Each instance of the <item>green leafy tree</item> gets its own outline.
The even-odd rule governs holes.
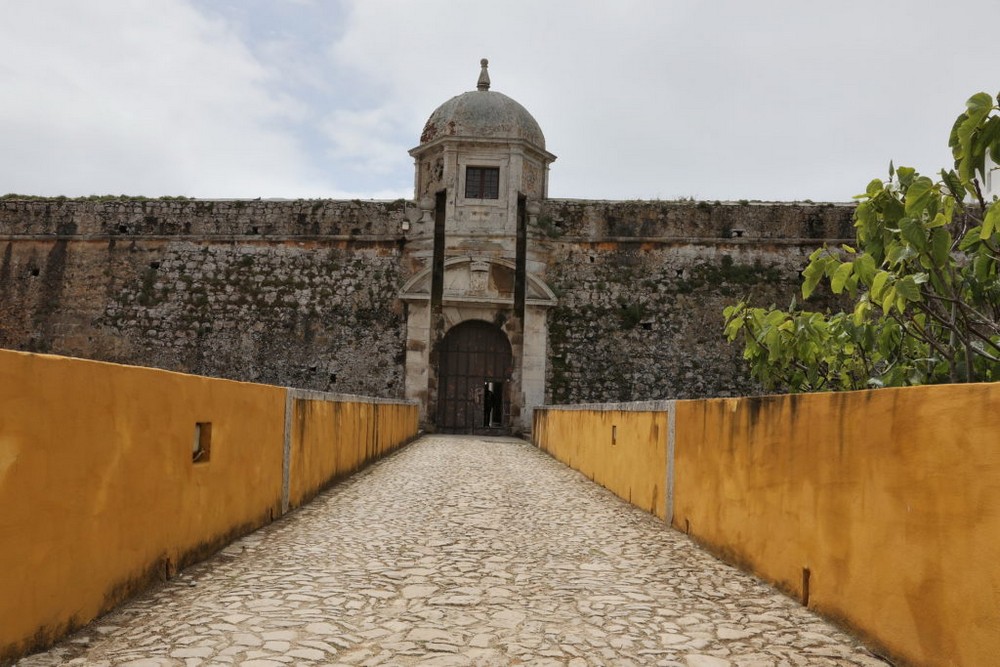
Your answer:
[[[955,161],[953,170],[942,170],[939,181],[920,175],[912,168],[889,166],[889,181],[873,179],[859,199],[855,215],[855,246],[825,247],[813,252],[803,273],[802,296],[806,301],[822,283],[834,294],[849,297],[854,309],[835,313],[800,310],[793,301],[788,311],[751,307],[745,300],[725,308],[725,333],[730,342],[741,340],[752,375],[770,389],[797,391],[845,390],[871,387],[1000,380],[1000,281],[997,262],[1000,255],[1000,201],[985,199],[982,188],[991,160],[1000,165],[1000,98],[979,93],[971,97],[953,127],[949,141]]]

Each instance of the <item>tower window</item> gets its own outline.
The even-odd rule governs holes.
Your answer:
[[[470,166],[466,168],[465,198],[472,199],[499,199],[499,167],[474,167]]]

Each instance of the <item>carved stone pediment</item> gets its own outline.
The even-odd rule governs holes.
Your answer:
[[[443,297],[445,303],[457,304],[464,303],[492,303],[506,305],[513,305],[515,274],[515,264],[505,259],[489,258],[457,257],[445,260],[444,290]],[[528,273],[526,283],[526,304],[537,306],[554,306],[557,302],[556,296],[540,277]],[[429,300],[431,288],[431,268],[422,271],[406,283],[400,294],[401,299],[412,302]]]

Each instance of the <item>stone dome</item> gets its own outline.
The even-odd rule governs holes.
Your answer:
[[[420,143],[425,144],[438,138],[447,136],[489,139],[517,139],[526,141],[543,150],[545,146],[544,136],[538,123],[522,105],[505,95],[489,90],[490,83],[487,71],[488,62],[483,58],[477,90],[464,93],[450,99],[437,108],[428,119],[421,134]]]

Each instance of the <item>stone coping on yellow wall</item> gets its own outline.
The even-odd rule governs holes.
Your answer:
[[[538,410],[587,411],[595,410],[602,411],[654,412],[659,411],[670,411],[677,401],[673,399],[658,400],[611,403],[586,403],[567,405],[544,405],[534,408]]]
[[[286,387],[289,398],[294,398],[312,400],[319,400],[335,402],[349,402],[369,404],[417,405],[419,405],[418,401],[410,399],[399,399],[383,398],[343,393],[324,392],[324,391]]]

